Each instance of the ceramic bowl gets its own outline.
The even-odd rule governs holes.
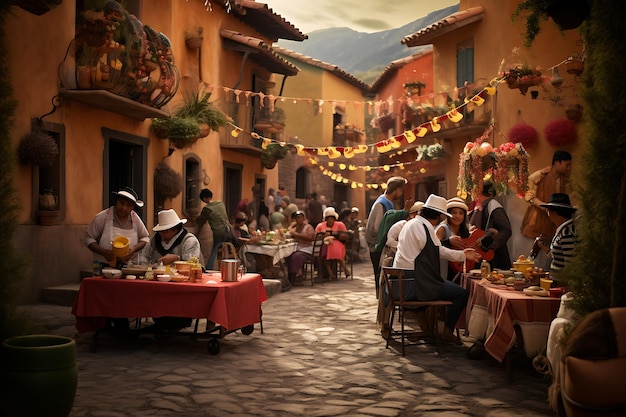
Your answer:
[[[171,276],[166,274],[164,275],[157,275],[157,280],[163,282],[169,282],[171,280]]]
[[[102,269],[102,273],[104,277],[110,279],[114,279],[121,278],[122,274],[121,270],[115,268],[111,268],[107,267]]]
[[[126,278],[128,280],[135,280],[137,278],[136,275],[126,275],[125,279]]]

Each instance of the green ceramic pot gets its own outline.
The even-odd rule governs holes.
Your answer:
[[[0,353],[0,415],[10,417],[42,416],[53,417],[66,417],[70,414],[73,404],[77,386],[76,342],[71,338],[52,335],[30,335],[10,338],[3,341]]]

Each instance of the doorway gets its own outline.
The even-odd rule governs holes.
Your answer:
[[[223,201],[225,202],[230,219],[234,217],[237,206],[242,197],[242,175],[243,165],[224,161],[223,165],[224,173],[224,196]]]
[[[133,188],[141,200],[148,201],[147,186],[147,154],[146,149],[149,143],[147,138],[132,135],[103,128],[102,130],[105,141],[103,172],[103,200],[104,208],[112,206],[115,200],[113,192],[118,191],[127,186]],[[146,205],[142,208],[136,207],[135,210],[146,223]]]

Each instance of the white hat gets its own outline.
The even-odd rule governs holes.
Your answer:
[[[409,213],[414,213],[420,211],[424,205],[424,203],[420,201],[418,201],[414,203],[409,210]]]
[[[122,190],[117,192],[113,192],[113,194],[124,198],[129,200],[134,203],[137,207],[141,207],[140,208],[144,206],[144,202],[140,200],[139,201],[138,195],[133,189],[129,187],[126,187]]]
[[[448,200],[447,201],[447,208],[448,210],[454,208],[460,208],[466,211],[467,212],[468,211],[468,207],[462,199],[458,197],[454,197]]]
[[[447,202],[445,198],[432,194],[431,194],[426,201],[423,207],[434,210],[449,217],[452,217],[450,213],[447,212]]]
[[[185,224],[187,221],[187,219],[180,219],[175,210],[171,209],[163,210],[158,213],[158,224],[152,229],[157,232],[171,229],[180,224]]]
[[[351,212],[357,212],[357,213],[359,212],[359,208],[357,207],[352,207]]]
[[[324,211],[323,218],[325,219],[328,217],[335,217],[333,218],[338,219],[338,214],[335,210],[334,207],[329,207]]]

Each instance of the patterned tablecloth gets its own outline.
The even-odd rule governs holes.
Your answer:
[[[532,357],[542,352],[546,347],[550,324],[557,314],[560,304],[560,298],[528,296],[523,293],[505,285],[496,285],[484,280],[476,279],[465,276],[462,281],[462,285],[470,292],[466,314],[466,327],[470,337],[478,338],[485,335],[485,350],[498,361],[502,362],[515,341],[515,326],[519,325],[522,332],[524,349],[528,356]]]
[[[248,244],[244,245],[244,251],[250,253],[254,253],[268,256],[272,257],[273,263],[275,265],[279,263],[282,259],[286,258],[290,255],[296,250],[297,246],[296,242],[288,242],[290,243],[272,244]]]

